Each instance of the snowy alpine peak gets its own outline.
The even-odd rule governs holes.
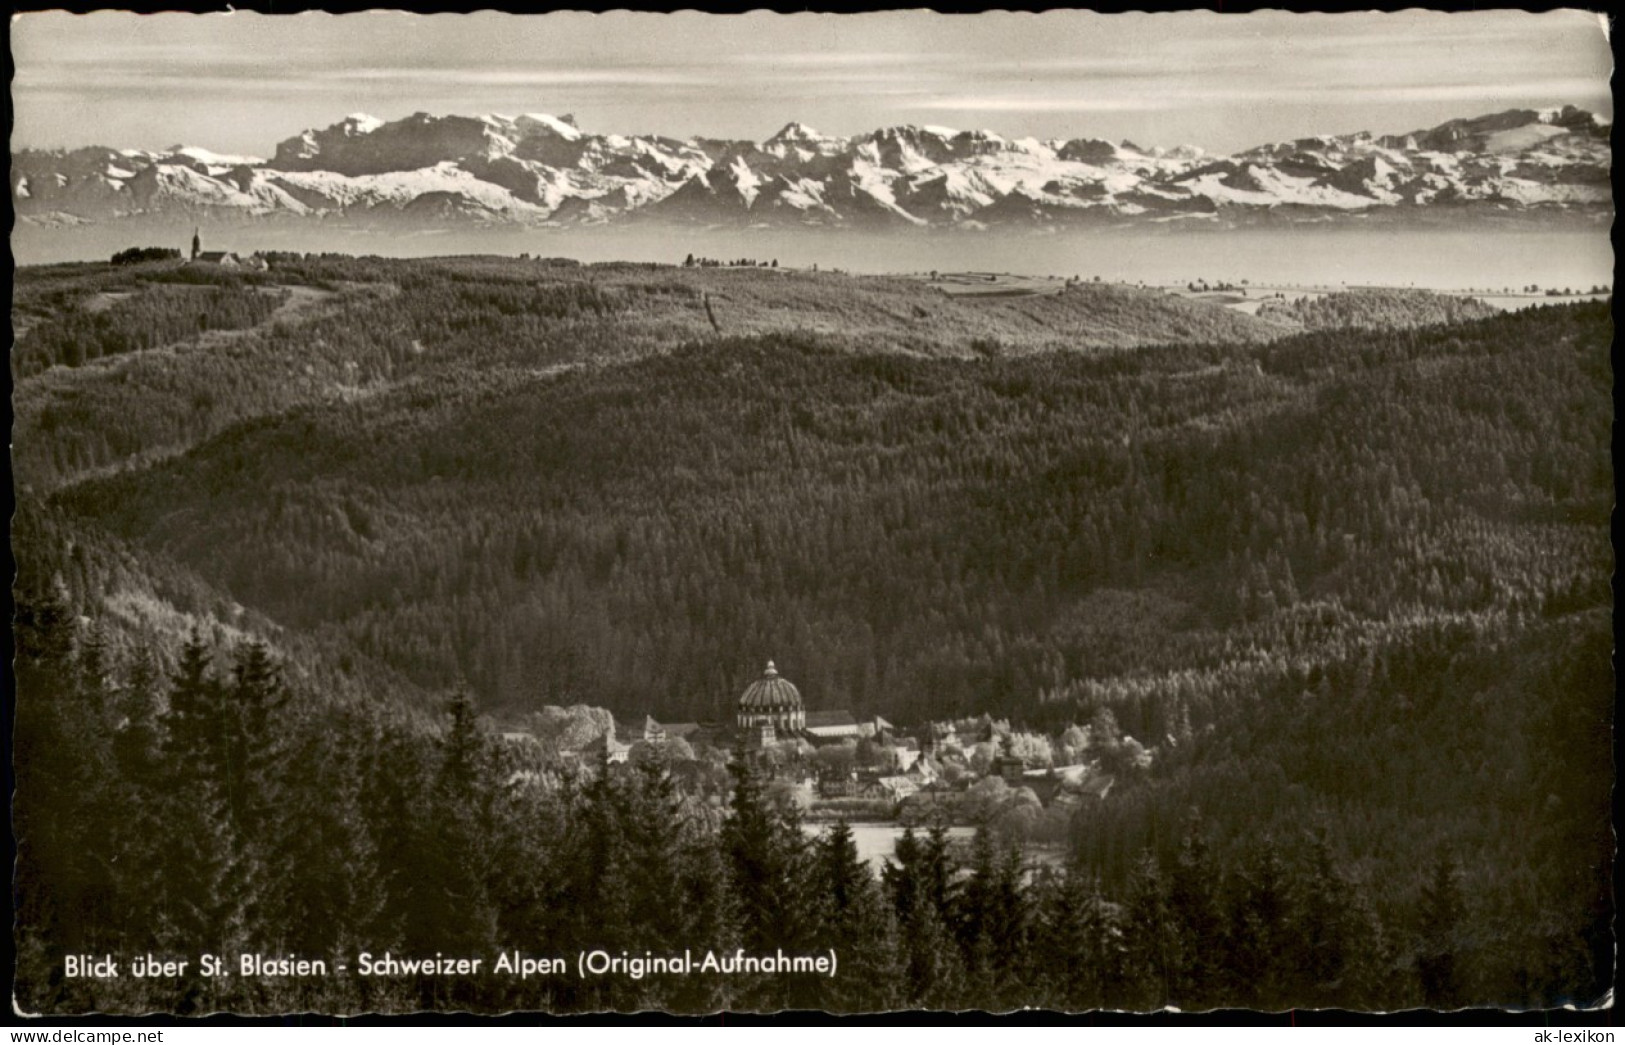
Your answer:
[[[1421,220],[1416,209],[1449,203],[1449,219],[1548,221],[1561,212],[1603,222],[1611,213],[1609,121],[1568,105],[1546,110],[1512,110],[1456,120],[1401,135],[1319,134],[1213,157],[1194,147],[1150,148],[1088,136],[1047,141],[931,125],[893,125],[849,138],[827,136],[795,121],[764,141],[592,133],[570,116],[533,112],[471,116],[418,113],[389,122],[360,112],[284,140],[269,160],[186,145],[159,152],[95,147],[15,153],[11,185],[21,221],[104,222],[171,213],[188,217],[222,211],[245,217],[329,218],[435,227],[461,222],[566,225],[642,220],[714,225],[955,226],[970,228],[1177,221],[1213,224],[1342,220]]]
[[[368,134],[384,126],[385,121],[365,113],[357,112],[347,116],[335,126],[353,135],[362,134]]]
[[[525,113],[516,118],[513,122],[518,127],[531,134],[551,135],[569,141],[576,141],[582,137],[582,133],[577,126],[573,115],[554,116],[542,113]]]
[[[828,136],[802,123],[794,121],[787,124],[775,135],[762,143],[759,151],[780,160],[806,163],[815,162],[818,158],[837,156],[847,147],[847,139]]]
[[[892,125],[876,129],[864,138],[878,142],[889,141],[899,141],[916,142],[928,140],[947,141],[966,133],[935,125]]]
[[[1100,166],[1118,161],[1126,155],[1124,148],[1103,139],[1081,138],[1061,143],[1056,150],[1057,156],[1063,160]],[[1129,150],[1135,155],[1141,155],[1130,146]]]
[[[263,158],[246,155],[216,153],[210,150],[195,146],[174,145],[161,155],[189,159],[213,167],[258,166],[266,162]]]
[[[787,124],[764,144],[781,143],[792,143],[815,144],[830,140],[824,135],[799,121],[793,121]]]

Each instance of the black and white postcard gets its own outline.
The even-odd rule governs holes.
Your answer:
[[[1584,10],[1367,13],[409,14],[137,14],[15,14],[11,187],[15,750],[14,1007],[18,1014],[774,1013],[1527,1010],[1608,1006],[1614,976],[1611,122],[1609,24]]]

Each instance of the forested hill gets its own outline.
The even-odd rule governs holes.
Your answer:
[[[1241,646],[1312,663],[1364,631],[1468,614],[1523,612],[1555,598],[1602,602],[1606,595],[1608,321],[1603,305],[1559,308],[1401,334],[1320,332],[1254,347],[1205,345],[967,360],[855,351],[849,334],[690,335],[676,347],[601,366],[637,344],[592,318],[644,299],[587,280],[513,289],[474,280],[447,289],[486,301],[483,309],[439,314],[444,339],[372,359],[376,374],[333,357],[328,369],[356,379],[212,433],[186,401],[193,370],[222,375],[211,400],[255,401],[258,367],[293,371],[270,398],[310,377],[298,360],[373,338],[434,291],[411,286],[392,299],[360,298],[295,328],[198,351],[143,354],[134,365],[51,371],[19,386],[19,454],[39,467],[78,437],[161,446],[160,427],[199,440],[188,452],[80,480],[51,498],[65,513],[128,543],[134,560],[158,551],[234,600],[297,633],[320,635],[434,689],[464,675],[487,707],[516,709],[576,701],[679,718],[720,716],[759,659],[792,665],[812,705],[907,717],[984,711],[1035,719],[1069,717],[1073,694],[1152,670],[1219,671]],[[495,307],[505,294],[534,306],[544,292],[561,296],[559,325]],[[509,322],[541,331],[534,342],[501,336]],[[733,272],[741,286],[795,277]],[[638,278],[681,287],[684,272]]]
[[[1408,289],[1366,288],[1315,297],[1304,296],[1290,301],[1265,301],[1259,309],[1259,316],[1284,323],[1297,324],[1308,330],[1365,328],[1380,329],[1439,325],[1489,318],[1495,314],[1495,309],[1475,299]]]
[[[1005,357],[1053,351],[1090,351],[1168,343],[1260,343],[1345,317],[1367,326],[1409,326],[1478,316],[1482,307],[1422,292],[1337,305],[1347,294],[1331,295],[1316,322],[1293,314],[1262,318],[1159,290],[1108,284],[1054,282],[1056,293],[958,298],[916,280],[761,267],[678,267],[482,257],[416,260],[328,257],[308,260],[274,256],[267,273],[155,262],[119,265],[64,265],[19,269],[14,297],[15,468],[19,483],[41,489],[179,452],[244,420],[370,394],[416,380],[439,388],[463,385],[470,371],[550,372],[559,367],[637,359],[698,340],[777,334],[813,335],[844,351],[952,358]]]
[[[1283,328],[1221,307],[1141,288],[1102,284],[1075,284],[1064,293],[975,301],[948,296],[916,280],[761,267],[692,268],[480,257],[424,260],[330,257],[305,261],[288,257],[261,273],[160,262],[122,266],[72,265],[20,269],[13,304],[17,343],[10,366],[18,387],[16,468],[22,482],[50,484],[139,455],[185,447],[240,420],[419,380],[436,385],[461,384],[469,371],[533,370],[638,358],[702,338],[797,332],[815,334],[852,351],[967,357],[1136,346],[1170,341],[1257,342],[1282,335]]]

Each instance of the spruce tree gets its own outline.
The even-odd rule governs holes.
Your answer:
[[[1369,891],[1361,881],[1350,881],[1348,890],[1349,900],[1347,911],[1348,944],[1346,969],[1337,991],[1337,1006],[1350,1009],[1391,1011],[1420,1004],[1420,990],[1410,970],[1405,968],[1399,939],[1385,926],[1374,908]]]
[[[1172,989],[1175,1003],[1187,1009],[1207,1009],[1223,1003],[1227,942],[1221,905],[1219,868],[1212,856],[1199,814],[1194,811],[1188,816],[1180,846],[1167,879],[1169,915],[1178,938],[1177,979]]]
[[[729,812],[722,831],[722,845],[730,860],[730,877],[739,910],[741,939],[747,949],[766,952],[783,945],[787,950],[798,942],[800,924],[795,906],[800,897],[800,863],[804,843],[800,837],[791,837],[779,813],[768,803],[760,774],[741,750],[730,763],[734,786]]]
[[[952,923],[971,985],[972,999],[977,1007],[989,1007],[994,993],[992,979],[994,958],[991,938],[996,874],[995,850],[988,827],[984,824],[978,827],[973,839],[968,878],[959,894]]]
[[[894,860],[884,869],[884,878],[897,918],[901,959],[905,972],[905,996],[910,1006],[957,1009],[966,1007],[965,993],[969,987],[961,949],[952,924],[954,896],[952,881],[955,868],[949,849],[946,825],[936,823],[922,840],[909,828],[894,849]]]
[[[630,925],[636,927],[640,946],[659,953],[680,950],[693,923],[684,907],[682,880],[682,860],[685,843],[684,815],[680,796],[667,768],[658,762],[646,762],[630,769],[622,814],[631,889]]]
[[[14,915],[18,956],[14,991],[19,1005],[28,1012],[57,1011],[65,987],[55,969],[55,955],[72,942],[63,938],[62,926],[72,924],[73,876],[64,866],[74,843],[71,826],[75,812],[72,791],[75,775],[68,725],[64,720],[72,689],[72,622],[66,602],[55,586],[41,589],[18,584],[13,624],[16,695],[13,748],[16,788],[12,814],[17,850],[13,881]]]
[[[603,753],[599,756],[590,779],[581,790],[567,834],[557,875],[558,903],[567,907],[565,938],[574,949],[601,949],[612,955],[644,949],[633,918],[636,868],[629,849],[627,787]],[[575,1005],[587,1009],[606,1009],[631,1000],[625,986],[607,978],[583,982]]]
[[[270,909],[275,905],[274,893],[286,870],[276,842],[284,835],[281,822],[287,811],[286,779],[288,694],[279,671],[262,642],[248,642],[236,651],[231,678],[222,695],[225,758],[222,783],[227,814],[240,845],[237,885],[248,921],[255,926],[262,946],[278,933]]]
[[[1125,966],[1127,1004],[1134,1009],[1145,1011],[1159,1009],[1171,1003],[1178,976],[1179,937],[1168,908],[1166,891],[1161,872],[1153,855],[1148,851],[1141,856],[1131,877],[1126,907],[1125,930],[1128,943]]]
[[[1041,985],[1047,1006],[1074,1012],[1122,1005],[1123,941],[1114,917],[1101,892],[1098,879],[1073,858],[1061,873],[1047,876],[1040,900],[1033,944],[1033,960],[1041,972]]]
[[[950,847],[950,837],[947,824],[940,818],[928,831],[921,849],[921,877],[925,898],[935,909],[945,924],[949,924],[956,897],[954,879],[958,868]]]
[[[1431,1008],[1450,1009],[1461,1005],[1461,972],[1459,956],[1459,926],[1463,918],[1464,905],[1459,885],[1459,870],[1453,853],[1445,847],[1435,857],[1419,895],[1416,967],[1424,1002]]]
[[[212,650],[196,630],[183,647],[171,684],[165,726],[165,760],[168,773],[166,802],[173,843],[166,847],[162,873],[154,884],[160,898],[160,915],[167,931],[166,948],[176,954],[235,955],[250,947],[241,885],[242,847],[227,800],[228,751],[232,728],[223,688],[211,670]],[[192,975],[180,985],[176,1010],[188,1013],[230,1005],[235,981],[210,980],[197,975],[195,962]]]
[[[112,741],[116,782],[114,802],[121,814],[112,831],[117,855],[114,880],[116,902],[123,915],[122,946],[127,951],[149,951],[158,946],[163,933],[156,884],[163,867],[166,830],[166,786],[163,753],[165,739],[159,712],[159,672],[149,651],[139,650],[130,665],[118,702],[119,725]]]
[[[732,889],[738,914],[741,945],[750,953],[772,954],[781,948],[788,954],[803,951],[811,934],[803,916],[807,899],[806,843],[796,819],[789,812],[775,809],[768,800],[760,773],[742,749],[736,751],[729,767],[735,781],[732,799],[720,840],[728,860]],[[777,976],[755,985],[754,1005],[770,1009],[810,1007],[813,989],[798,978]]]
[[[979,827],[973,841],[969,876],[956,900],[954,925],[970,985],[970,998],[979,1008],[1004,1009],[1019,1003],[1012,987],[1025,981],[1027,921],[1026,897],[1022,888],[1023,869],[1019,850],[1012,846],[998,848],[987,825]]]
[[[899,927],[905,974],[905,996],[909,1007],[955,1011],[967,1009],[966,996],[968,983],[960,950],[952,933],[933,903],[918,903]]]
[[[840,962],[836,978],[820,983],[819,1006],[833,1012],[874,1012],[895,1009],[901,1002],[901,970],[898,959],[895,923],[870,867],[861,860],[849,825],[841,819],[817,841],[813,893],[821,908],[812,944],[819,953],[834,949]]]
[[[912,826],[908,826],[894,845],[892,858],[882,866],[882,883],[893,906],[895,917],[900,924],[907,921],[916,907],[923,899],[917,867],[921,858],[921,843]]]
[[[1320,1005],[1335,1005],[1345,990],[1344,979],[1350,964],[1350,952],[1353,946],[1351,922],[1354,915],[1350,885],[1336,864],[1326,831],[1320,829],[1310,838],[1305,873],[1299,877],[1298,895],[1294,904],[1295,920],[1288,937],[1292,942],[1291,969],[1294,995]]]
[[[60,754],[72,760],[70,765],[62,765],[53,773],[53,784],[60,793],[63,808],[73,810],[66,821],[55,885],[66,900],[59,925],[62,946],[94,950],[119,933],[122,917],[113,903],[116,855],[100,843],[111,837],[123,815],[114,783],[116,770],[111,741],[116,719],[113,668],[104,633],[94,623],[76,628],[71,686],[55,701],[65,750]]]
[[[1287,875],[1276,847],[1267,838],[1248,862],[1234,885],[1230,908],[1228,957],[1231,982],[1226,1003],[1275,1010],[1291,1007],[1288,989],[1289,930],[1293,920]]]
[[[709,832],[694,832],[687,839],[682,858],[682,881],[681,902],[687,921],[683,937],[693,943],[696,956],[710,950],[722,955],[739,945],[738,917],[729,878],[728,861],[717,836]],[[673,1009],[680,1012],[709,1013],[736,1007],[737,991],[730,977],[690,977],[680,982],[670,996]]]
[[[496,914],[488,893],[489,780],[486,774],[488,749],[479,730],[472,698],[461,686],[446,706],[449,719],[441,745],[440,761],[424,819],[417,823],[418,846],[410,873],[408,910],[403,928],[403,948],[416,955],[477,955],[489,952],[495,943]],[[420,1003],[433,1008],[475,1004],[486,986],[479,980],[424,977],[418,983]]]
[[[386,919],[387,881],[379,862],[379,850],[363,808],[365,754],[375,741],[371,731],[359,715],[334,710],[288,738],[291,783],[282,791],[285,807],[272,840],[276,857],[259,928],[276,942],[278,950],[304,958],[325,958],[333,969],[341,962],[349,966],[349,975],[280,984],[262,1002],[268,1011],[299,1009],[358,1011],[380,1004],[390,984],[355,974],[354,957],[362,951],[380,952],[401,947],[397,931]]]

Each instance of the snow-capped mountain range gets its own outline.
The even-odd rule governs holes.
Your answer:
[[[463,226],[471,223],[558,226],[640,221],[729,226],[940,227],[968,228],[1185,222],[1226,225],[1271,221],[1347,221],[1428,216],[1573,212],[1611,216],[1609,122],[1581,109],[1511,110],[1396,136],[1327,136],[1266,145],[1228,156],[1210,156],[1193,147],[1153,148],[1089,138],[1044,141],[930,126],[893,126],[855,137],[831,137],[794,122],[763,142],[588,134],[568,115],[411,116],[391,123],[361,113],[279,143],[270,159],[179,146],[162,152],[97,147],[13,153],[10,181],[18,219],[41,225],[74,225],[160,217],[324,220],[349,225]]]

